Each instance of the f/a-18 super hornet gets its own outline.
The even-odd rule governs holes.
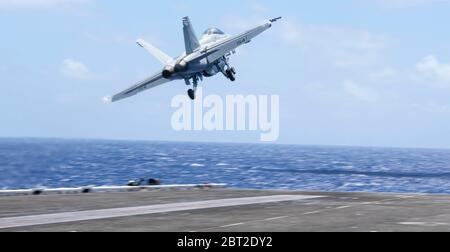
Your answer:
[[[135,95],[141,92],[175,80],[184,80],[186,85],[190,87],[188,91],[188,96],[194,101],[199,81],[203,81],[203,77],[211,77],[219,73],[221,73],[231,81],[236,81],[236,71],[229,63],[229,56],[235,53],[236,48],[250,42],[254,38],[270,28],[280,17],[272,19],[265,23],[252,29],[235,36],[228,35],[216,28],[207,29],[199,40],[195,33],[189,17],[183,17],[183,28],[185,48],[185,52],[180,57],[172,58],[157,48],[142,39],[137,39],[137,44],[145,49],[159,61],[163,64],[163,69],[147,79],[107,99],[108,101],[115,102]]]

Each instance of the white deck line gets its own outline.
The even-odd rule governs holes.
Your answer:
[[[243,198],[238,198],[190,202],[165,204],[137,207],[120,208],[70,212],[16,217],[0,218],[0,229],[22,227],[40,225],[55,224],[71,222],[95,220],[143,215],[159,213],[166,213],[180,211],[194,210],[227,207],[278,202],[302,200],[317,198],[321,198],[321,196],[289,195],[278,195],[274,196],[253,197]]]

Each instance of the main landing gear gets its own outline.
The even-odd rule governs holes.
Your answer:
[[[196,93],[199,81],[202,80],[202,76],[199,77],[199,75],[195,75],[192,79],[193,79],[193,88],[188,90],[187,93],[189,97],[191,100],[195,100],[196,96]],[[191,85],[190,80],[191,79],[185,79],[185,81],[186,85],[190,86]]]
[[[189,96],[191,100],[195,100],[196,96],[195,98],[196,93],[195,90],[191,89],[189,89],[188,92],[188,96]]]
[[[220,67],[221,71],[225,77],[229,79],[229,80],[233,82],[236,81],[236,73],[235,68],[230,66],[229,63],[229,59],[225,57],[224,56],[222,63],[222,64]]]
[[[226,77],[229,79],[233,82],[236,80],[236,72],[234,67],[230,67],[232,68],[227,69],[225,72]]]

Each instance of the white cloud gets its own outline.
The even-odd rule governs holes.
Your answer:
[[[450,0],[356,0],[357,2],[362,3],[373,3],[384,8],[393,9],[403,9],[416,7],[433,5],[435,4],[450,3]]]
[[[343,88],[346,93],[357,100],[364,102],[368,102],[372,103],[373,102],[377,102],[380,100],[380,96],[377,92],[373,90],[368,87],[360,85],[352,81],[345,81],[343,84]]]
[[[0,9],[21,9],[52,8],[66,8],[81,4],[84,4],[89,2],[92,0],[0,0]]]
[[[251,3],[251,10],[253,10],[255,12],[264,13],[269,11],[270,10],[269,7],[260,2],[259,2],[256,1]]]
[[[422,112],[426,112],[428,114],[446,114],[446,115],[450,114],[450,105],[447,105],[439,104],[433,101],[431,101],[429,102],[420,104],[418,103],[412,104],[412,107]]]
[[[345,68],[363,66],[368,66],[377,64],[383,61],[384,52],[392,46],[393,42],[385,36],[371,33],[368,31],[355,29],[327,26],[322,26],[304,25],[284,20],[282,24],[281,33],[281,37],[284,41],[301,49],[303,54],[310,56],[310,58],[326,62],[336,67]]]
[[[76,60],[70,59],[66,59],[62,62],[62,66],[60,70],[62,75],[66,76],[67,77],[78,79],[86,79],[90,78],[90,76],[89,69],[81,62]]]
[[[439,61],[434,55],[430,55],[426,57],[416,65],[416,71],[420,77],[426,81],[430,82],[430,84],[435,85],[441,87],[450,87],[450,64],[444,64]]]
[[[331,83],[313,82],[303,86],[302,93],[316,102],[319,102],[324,105],[326,104],[334,106],[341,106],[351,104],[354,106],[358,106],[363,104],[370,105],[379,105],[385,102],[384,96],[377,90],[371,86],[351,80],[347,80],[337,83]]]
[[[301,59],[310,64],[317,63],[321,64],[325,63],[334,67],[343,68],[351,68],[363,66],[372,66],[376,64],[381,65],[388,50],[395,44],[394,40],[380,34],[375,34],[363,29],[355,29],[342,27],[322,25],[312,25],[304,24],[288,18],[286,18],[276,25],[272,34],[276,36],[289,46],[293,47],[292,54],[296,54],[301,53]],[[228,33],[235,33],[252,28],[257,24],[267,22],[267,18],[262,18],[257,15],[243,18],[238,16],[227,16],[222,23],[222,25]],[[233,19],[233,23],[228,21]]]

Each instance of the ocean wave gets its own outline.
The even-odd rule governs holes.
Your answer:
[[[130,142],[110,141],[30,140],[19,139],[0,140],[0,188],[15,189],[37,187],[70,187],[90,185],[125,185],[130,179],[147,178],[158,178],[165,184],[208,183],[227,183],[230,187],[264,189],[282,189],[336,191],[400,192],[431,193],[450,193],[450,150],[430,150],[367,148],[286,146],[226,144]]]

